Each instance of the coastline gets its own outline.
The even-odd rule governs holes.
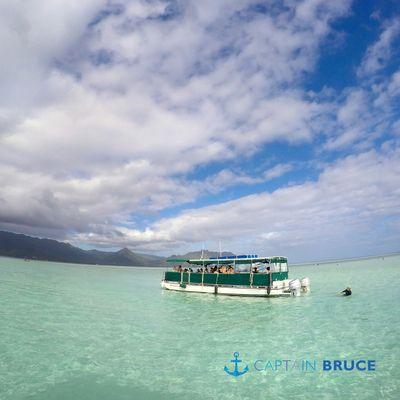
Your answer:
[[[352,262],[359,261],[375,259],[395,257],[400,255],[400,251],[398,252],[389,253],[377,255],[364,256],[339,259],[334,259],[320,260],[322,261],[315,260],[307,262],[296,263],[292,263],[289,265],[293,267],[300,266],[310,266],[314,265],[315,266],[327,264],[342,263]]]
[[[143,269],[150,270],[154,269],[165,270],[169,268],[166,266],[144,266],[122,265],[100,264],[89,264],[69,262],[55,261],[48,260],[26,259],[17,257],[13,257],[0,255],[0,258],[3,259],[8,258],[8,259],[25,261],[30,262],[37,262],[42,263],[42,262],[67,265],[77,266],[94,267],[118,268],[127,269],[125,268]],[[349,258],[339,259],[314,260],[306,262],[294,263],[289,263],[290,267],[307,266],[315,266],[332,264],[337,263],[343,263],[360,261],[384,258],[389,258],[393,257],[400,256],[400,251],[398,252],[390,253],[366,256],[353,257]]]

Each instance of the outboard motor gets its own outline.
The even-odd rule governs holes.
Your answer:
[[[299,279],[296,279],[289,282],[289,288],[292,295],[293,296],[297,297],[300,296],[301,287],[301,283]]]
[[[304,293],[308,293],[310,290],[310,279],[307,277],[305,277],[301,279],[301,291]]]

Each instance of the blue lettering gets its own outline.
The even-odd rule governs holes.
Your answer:
[[[263,363],[263,361],[261,360],[256,360],[254,363],[254,369],[258,371],[263,371],[264,369],[265,368],[260,369],[257,367],[257,363]]]
[[[344,370],[349,371],[353,370],[354,368],[354,360],[352,360],[350,361],[351,365],[350,366],[348,365],[349,361],[348,360],[344,360],[343,362]]]
[[[323,360],[323,369],[324,371],[328,371],[332,369],[331,365],[331,361],[329,360]]]
[[[306,359],[303,367],[303,370],[308,371],[308,370],[312,370],[315,371],[316,369],[316,363],[315,359],[313,362],[307,360]]]
[[[352,360],[323,360],[322,367],[323,371],[350,371],[354,370],[363,371],[376,371],[376,360]]]
[[[271,360],[269,360],[266,365],[265,368],[266,371],[269,367],[273,372],[274,370],[274,366],[272,364]]]
[[[368,360],[368,370],[371,371],[375,371],[376,365],[375,366],[376,361],[374,360]]]
[[[333,369],[336,370],[342,370],[341,363],[341,361],[339,360],[334,360],[334,364]]]
[[[292,360],[282,360],[285,365],[285,371],[288,371],[288,363]]]
[[[366,367],[361,367],[360,364],[364,364],[364,365],[366,364],[365,360],[359,360],[358,362],[357,360],[356,367],[359,371],[365,371],[366,369]]]

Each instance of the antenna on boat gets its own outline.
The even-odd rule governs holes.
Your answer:
[[[221,245],[221,241],[219,241],[219,255],[221,258],[222,254]]]
[[[201,259],[204,259],[204,243],[202,244]]]

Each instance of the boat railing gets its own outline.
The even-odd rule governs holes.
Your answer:
[[[166,271],[173,272],[186,273],[190,273],[194,274],[195,273],[202,274],[206,273],[213,274],[246,274],[250,273],[261,274],[268,274],[276,272],[285,272],[289,271],[287,266],[282,268],[281,267],[277,268],[272,268],[272,269],[268,271],[264,270],[260,270],[256,272],[235,270],[234,272],[221,272],[217,271],[213,272],[209,271],[198,271],[192,270],[194,271],[185,270],[181,270],[169,269]]]
[[[182,284],[207,285],[223,286],[228,285],[243,285],[252,287],[253,286],[271,286],[273,281],[278,280],[283,280],[288,278],[287,272],[279,272],[257,273],[244,272],[232,274],[218,273],[209,273],[205,272],[201,273],[193,272],[183,272],[171,271],[166,273],[164,279],[170,282],[176,282]]]

